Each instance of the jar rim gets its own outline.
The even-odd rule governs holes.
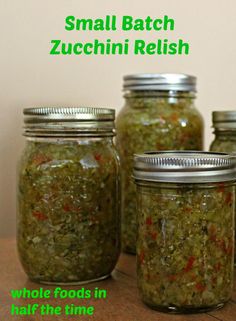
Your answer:
[[[196,86],[197,78],[194,76],[186,74],[170,73],[142,73],[138,74],[133,74],[124,76],[123,79],[124,80],[123,89],[132,91],[133,90],[148,90],[169,91],[179,91],[192,92],[196,92]]]
[[[24,108],[23,112],[25,116],[24,123],[37,122],[40,120],[46,121],[53,122],[57,120],[75,121],[88,120],[115,120],[115,109],[98,107],[31,107],[29,108]]]
[[[236,129],[236,110],[229,110],[225,111],[214,111],[212,112],[212,116],[213,128],[217,129],[218,130],[225,130]]]
[[[24,116],[24,135],[27,136],[75,136],[85,135],[90,136],[114,136],[115,128],[115,109],[92,107],[35,107],[33,108],[26,108],[23,110]]]
[[[157,182],[191,183],[223,182],[226,181],[236,181],[236,156],[232,154],[197,151],[165,151],[159,152],[153,151],[155,152],[147,152],[143,154],[138,154],[134,156],[134,176],[135,180],[141,180]]]

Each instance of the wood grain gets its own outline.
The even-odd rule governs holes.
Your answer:
[[[0,321],[24,320],[27,321],[64,321],[68,320],[97,321],[215,321],[219,320],[226,321],[236,321],[236,291],[234,291],[233,300],[222,309],[207,314],[185,315],[171,315],[157,312],[150,309],[143,304],[140,299],[136,284],[136,277],[135,258],[134,256],[122,254],[115,270],[110,278],[104,281],[84,286],[87,289],[93,290],[96,287],[107,290],[107,299],[103,300],[98,300],[94,299],[88,300],[68,299],[62,300],[50,299],[46,300],[20,299],[12,299],[10,293],[11,289],[20,289],[24,287],[31,289],[38,289],[42,287],[45,289],[53,289],[56,287],[50,286],[45,286],[29,281],[22,269],[17,256],[15,240],[0,240]],[[95,311],[93,316],[42,316],[39,314],[32,316],[10,316],[10,310],[13,303],[17,305],[24,305],[36,303],[43,304],[49,304],[53,306],[64,306],[68,304],[91,306],[95,306]],[[65,287],[68,289],[78,289],[82,287]]]

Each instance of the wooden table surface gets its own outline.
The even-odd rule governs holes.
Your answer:
[[[213,321],[217,320],[228,321],[236,321],[236,282],[232,300],[222,309],[205,314],[183,315],[173,315],[161,313],[152,310],[147,307],[141,302],[137,289],[135,271],[135,257],[128,255],[122,255],[111,278],[106,280],[88,285],[73,287],[61,287],[67,289],[78,289],[82,287],[92,290],[96,287],[107,290],[107,298],[104,300],[88,299],[66,299],[62,300],[50,299],[12,299],[10,290],[15,289],[20,289],[24,288],[31,289],[38,289],[42,287],[45,289],[54,289],[54,287],[39,285],[28,280],[20,265],[16,251],[15,240],[0,240],[0,321],[23,320],[29,321],[50,320],[57,320],[108,321],[203,321]],[[95,309],[93,316],[67,316],[63,315],[57,316],[42,316],[39,314],[28,316],[11,316],[11,308],[12,304],[24,306],[35,303],[44,304],[63,307],[67,304],[71,304],[89,306],[93,305]]]

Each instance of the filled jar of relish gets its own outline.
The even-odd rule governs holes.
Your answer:
[[[235,159],[230,155],[221,153],[187,152],[156,152],[136,155],[134,161],[134,176],[137,187],[137,205],[138,227],[137,256],[138,285],[143,301],[151,308],[170,313],[189,313],[202,312],[221,307],[230,299],[233,286],[234,228],[235,196],[235,184],[236,176]]]
[[[115,133],[114,125],[115,111],[111,109],[95,108],[31,108],[24,110],[26,145],[19,165],[18,190],[17,242],[20,259],[24,269],[30,279],[43,283],[70,284],[78,284],[103,279],[110,275],[117,262],[120,251],[120,178],[119,159],[113,141]]]
[[[124,77],[124,91],[125,105],[118,116],[116,124],[117,128],[117,136],[116,141],[121,160],[122,190],[122,246],[124,251],[135,254],[136,250],[136,237],[137,229],[136,212],[135,189],[134,183],[132,182],[133,154],[151,150],[203,150],[203,120],[199,112],[195,107],[196,85],[196,77],[183,74],[138,74]]]
[[[212,151],[225,152],[229,153],[236,152],[236,111],[214,111],[212,114],[212,119],[215,137],[213,141],[210,146],[210,150]]]

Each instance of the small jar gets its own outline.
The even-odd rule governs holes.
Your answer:
[[[230,153],[235,153],[236,151],[236,111],[214,111],[212,114],[212,118],[215,137],[213,142],[211,143],[210,147],[210,151]],[[235,246],[235,253],[234,257],[235,264],[236,266],[236,244]]]
[[[234,158],[228,154],[200,152],[153,152],[135,156],[134,175],[137,186],[138,226],[137,259],[138,285],[143,301],[153,309],[173,313],[187,313],[204,312],[216,308],[222,307],[230,298],[233,286],[233,265],[235,190],[236,171]]]
[[[226,153],[236,152],[236,111],[214,111],[212,114],[212,119],[215,137],[213,142],[211,143],[210,148],[211,151],[222,152],[228,152]]]
[[[136,240],[137,228],[136,215],[135,186],[131,179],[133,166],[133,154],[151,150],[203,150],[203,121],[201,115],[195,107],[196,77],[180,74],[138,74],[124,77],[125,105],[118,116],[116,124],[117,128],[117,136],[116,141],[121,160],[122,190],[122,246],[124,251],[130,253],[136,254]]]
[[[119,159],[113,143],[115,111],[111,109],[93,108],[33,108],[24,110],[26,145],[19,166],[18,199],[17,240],[20,259],[26,273],[32,280],[49,284],[79,284],[103,279],[109,276],[117,263],[120,251],[120,180]]]

